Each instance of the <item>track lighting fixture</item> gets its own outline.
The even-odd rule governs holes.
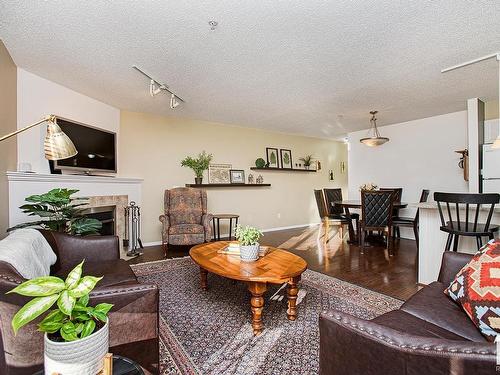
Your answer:
[[[162,92],[166,92],[171,95],[170,100],[170,109],[174,109],[180,105],[184,100],[173,92],[168,86],[159,82],[146,73],[142,70],[136,66],[133,66],[133,70],[134,69],[150,80],[149,89],[150,96],[153,97]]]

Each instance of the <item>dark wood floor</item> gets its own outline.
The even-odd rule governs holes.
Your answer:
[[[284,248],[304,258],[308,263],[308,268],[396,298],[405,300],[417,291],[415,262],[416,258],[416,246],[415,241],[402,239],[394,241],[394,256],[390,257],[381,242],[374,239],[369,247],[365,248],[364,255],[360,254],[359,246],[351,245],[341,240],[335,229],[330,232],[328,241],[325,245],[324,232],[317,226],[271,232],[267,232],[261,240],[261,244]],[[129,261],[131,263],[139,263],[164,259],[164,255],[161,246],[152,246],[144,249],[144,254]],[[169,258],[189,255],[189,247],[176,247],[170,246],[168,254]]]

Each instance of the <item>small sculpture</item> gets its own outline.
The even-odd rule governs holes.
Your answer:
[[[248,177],[248,184],[253,184],[254,182],[254,178],[252,174],[249,174]]]
[[[262,176],[263,175],[259,175],[256,180],[257,185],[258,184],[262,184],[264,181],[264,180]]]

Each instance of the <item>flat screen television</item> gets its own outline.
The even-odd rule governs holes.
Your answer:
[[[54,161],[54,170],[69,170],[80,171],[86,173],[90,173],[95,171],[99,172],[116,173],[116,134],[112,132],[100,129],[58,117],[57,122],[62,130],[73,142],[78,152],[76,156],[66,159]]]

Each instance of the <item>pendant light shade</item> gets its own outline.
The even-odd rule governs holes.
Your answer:
[[[370,120],[371,128],[370,127],[371,137],[368,137],[360,139],[360,142],[370,147],[374,147],[379,146],[389,141],[389,138],[380,136],[380,134],[377,127],[376,120],[376,115],[379,111],[371,111],[370,113],[372,116]]]
[[[58,125],[55,116],[50,116],[47,120],[47,130],[44,143],[44,147],[45,155],[46,159],[51,160],[59,160],[69,158],[74,156],[78,153],[73,143],[69,137],[64,133]]]

